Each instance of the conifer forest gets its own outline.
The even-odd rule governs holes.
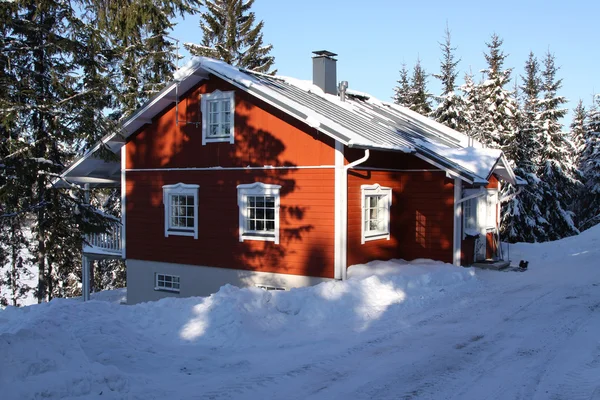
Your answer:
[[[183,47],[191,54],[218,58],[231,64],[266,74],[277,74],[273,48],[263,36],[264,21],[252,11],[254,0],[116,0],[49,0],[27,1],[0,1],[0,208],[0,304],[17,306],[33,292],[38,302],[81,295],[81,253],[86,233],[105,231],[110,216],[120,217],[120,189],[86,189],[60,180],[61,170],[107,135],[119,130],[119,123],[171,81]],[[418,58],[413,66],[399,65],[398,81],[389,83],[392,101],[475,138],[489,147],[503,150],[523,186],[502,185],[501,240],[507,242],[543,242],[576,235],[600,222],[600,96],[589,102],[579,101],[567,122],[566,100],[561,94],[562,81],[559,53],[532,54],[518,66],[507,65],[502,37],[495,34],[479,39],[487,48],[478,71],[459,72],[457,50],[448,27],[440,42],[439,71],[426,72]],[[125,266],[122,260],[101,260],[94,264],[93,285],[95,290],[125,287]],[[178,18],[190,18],[200,23],[189,43],[181,44],[170,36]],[[432,94],[426,85],[431,78],[441,82],[441,92]]]

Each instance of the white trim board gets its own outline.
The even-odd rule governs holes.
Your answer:
[[[212,167],[196,167],[174,168],[134,168],[125,170],[128,172],[157,172],[180,171],[213,171],[236,170],[278,170],[311,169],[334,169],[335,165],[316,165],[314,166],[282,166],[244,167],[222,167],[218,166]]]

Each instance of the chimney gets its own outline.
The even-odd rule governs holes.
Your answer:
[[[321,88],[326,93],[336,95],[337,93],[337,88],[336,59],[334,58],[337,54],[324,50],[319,51],[314,51],[315,56],[313,56],[313,84]]]

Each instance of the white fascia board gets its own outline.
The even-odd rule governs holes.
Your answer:
[[[82,156],[67,168],[60,176],[66,177],[70,174],[84,162],[92,156],[99,150],[102,145],[109,144],[112,151],[116,154],[118,154],[126,139],[132,134],[143,126],[151,121],[154,116],[164,109],[164,103],[167,102],[171,103],[177,100],[177,90],[178,82],[171,82],[158,94],[122,123],[120,127],[120,132],[113,132],[102,139]],[[205,77],[207,74],[193,74],[193,73],[184,78],[187,82],[186,87],[190,88]]]

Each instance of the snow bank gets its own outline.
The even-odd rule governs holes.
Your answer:
[[[316,286],[285,291],[266,291],[256,288],[239,288],[229,285],[207,298],[168,299],[131,306],[118,305],[125,292],[119,291],[96,295],[92,301],[85,303],[75,299],[57,299],[49,303],[22,308],[9,307],[0,312],[0,382],[4,398],[55,398],[97,396],[102,394],[119,398],[129,392],[133,379],[127,374],[155,368],[159,370],[172,363],[174,354],[197,352],[199,357],[210,349],[218,348],[239,351],[243,348],[285,346],[291,343],[304,343],[334,338],[342,332],[363,332],[379,321],[383,321],[391,307],[396,310],[392,318],[399,318],[398,312],[408,312],[422,307],[432,300],[472,286],[476,281],[474,271],[425,260],[408,263],[401,260],[388,261],[350,267],[350,280],[326,282]]]

